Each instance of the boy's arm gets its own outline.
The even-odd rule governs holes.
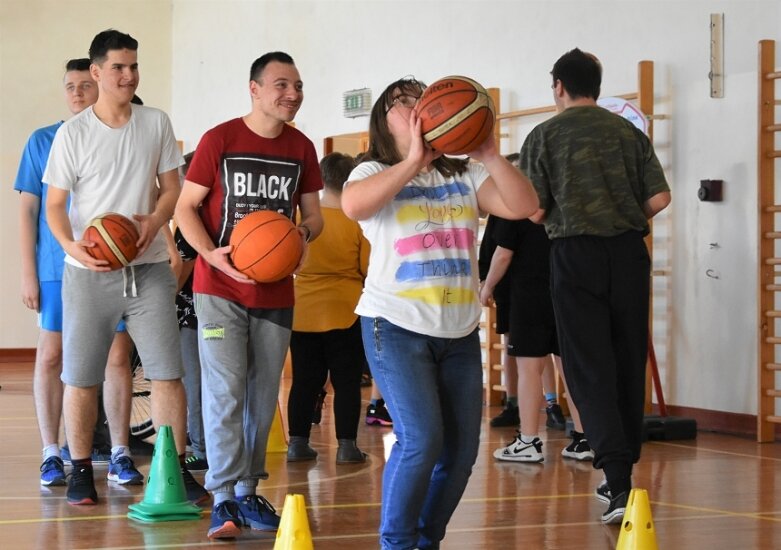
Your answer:
[[[139,249],[138,256],[142,255],[153,241],[161,227],[169,222],[173,216],[174,211],[180,191],[180,182],[178,174],[178,167],[158,175],[159,191],[157,202],[154,211],[150,214],[146,215],[134,214],[134,219],[140,224],[139,238],[137,245]]]
[[[54,236],[67,254],[89,269],[102,272],[110,271],[107,260],[98,260],[89,255],[86,249],[95,246],[94,242],[84,240],[74,241],[72,229],[67,212],[67,202],[69,191],[49,185],[47,196],[46,210],[48,224]]]
[[[20,195],[20,240],[22,271],[21,284],[22,300],[25,306],[36,311],[40,311],[40,289],[37,271],[36,252],[38,233],[38,221],[41,205],[40,196],[22,191]]]

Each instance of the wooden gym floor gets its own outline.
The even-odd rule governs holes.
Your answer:
[[[692,441],[646,443],[634,477],[636,487],[648,489],[659,550],[716,548],[765,549],[781,548],[781,444],[757,444],[751,440],[702,432]],[[127,505],[143,498],[143,487],[121,488],[95,477],[100,500],[98,506],[68,506],[62,488],[43,489],[39,484],[40,447],[31,394],[31,364],[7,363],[0,368],[0,547],[10,549],[88,548],[94,550],[129,548],[194,548],[207,546],[208,513],[199,521],[141,524],[126,518]],[[513,429],[489,429],[487,420],[499,410],[486,408],[480,454],[466,493],[449,526],[442,549],[615,549],[620,527],[602,525],[598,519],[605,506],[593,498],[593,490],[602,477],[591,465],[562,459],[559,452],[568,443],[563,432],[542,428],[546,459],[543,465],[500,463],[491,458],[493,450],[513,437]],[[304,494],[315,549],[376,549],[382,467],[393,438],[391,429],[360,425],[359,446],[371,456],[365,465],[336,466],[331,403],[329,395],[321,424],[312,428],[312,442],[321,455],[316,462],[286,464],[284,454],[271,454],[267,463],[270,479],[261,483],[261,491],[280,511],[287,493]],[[248,533],[233,543],[221,543],[221,547],[273,548],[274,535]],[[150,457],[137,456],[137,465],[147,474]]]

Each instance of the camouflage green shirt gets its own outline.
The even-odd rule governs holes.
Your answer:
[[[647,234],[649,225],[642,209],[643,204],[654,195],[669,190],[663,171],[648,138],[628,121],[600,107],[571,107],[534,128],[525,141],[521,151],[521,168],[533,183],[540,200],[540,207],[546,210],[545,227],[550,239],[583,235],[609,237],[633,230]]]

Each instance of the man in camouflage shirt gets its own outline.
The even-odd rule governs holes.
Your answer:
[[[631,485],[632,466],[640,457],[645,386],[650,286],[650,259],[643,238],[649,232],[648,220],[670,203],[669,187],[649,139],[629,122],[597,105],[603,71],[597,58],[576,48],[559,58],[552,70],[554,96],[559,114],[534,128],[521,149],[521,166],[538,191],[541,209],[534,221],[543,220],[551,243],[551,284],[565,373],[571,395],[579,410],[588,441],[595,452],[594,466],[603,470],[606,480],[597,488],[597,498],[609,505],[601,520],[605,523],[621,523]]]

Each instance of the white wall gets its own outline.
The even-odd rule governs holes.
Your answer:
[[[366,119],[343,119],[340,94],[349,89],[371,87],[376,96],[388,82],[410,73],[428,82],[452,72],[469,75],[486,85],[502,88],[502,112],[551,103],[549,70],[558,55],[575,46],[598,54],[605,68],[603,96],[636,91],[636,65],[642,58],[655,61],[656,112],[671,116],[655,123],[655,143],[673,188],[674,204],[656,223],[656,268],[670,268],[668,276],[655,278],[655,339],[668,404],[748,414],[756,413],[756,82],[757,42],[768,37],[781,41],[781,8],[776,1],[467,1],[225,1],[172,0],[173,16],[160,12],[166,1],[136,12],[136,24],[147,14],[149,26],[135,30],[122,24],[127,19],[104,19],[146,40],[172,29],[171,114],[178,136],[191,150],[207,128],[248,111],[247,79],[251,62],[266,51],[283,50],[294,56],[305,83],[306,99],[295,123],[320,147],[325,136],[366,129]],[[9,291],[3,294],[0,347],[31,347],[33,330],[22,333],[5,312],[22,319],[17,296],[18,265],[0,265],[0,281]],[[725,13],[725,98],[712,100],[709,95],[710,13]],[[19,149],[29,129],[48,122],[54,115],[34,118],[32,107],[26,115],[16,112],[15,125],[20,127],[13,146],[2,145],[2,172],[9,187]],[[698,202],[696,192],[700,179],[725,179],[725,200],[722,204]],[[515,152],[535,120],[503,125],[503,153]],[[45,84],[39,63],[13,65],[20,74]],[[4,12],[0,28],[41,29],[30,17],[7,26]],[[2,97],[9,97],[6,47],[2,47]],[[1,202],[3,228],[12,235],[5,201]],[[111,6],[136,6],[142,2],[112,2]],[[45,16],[45,28],[55,25],[58,18]],[[719,280],[704,276],[707,269],[718,271]],[[146,76],[141,92],[145,100],[150,78]],[[46,98],[56,97],[56,87],[46,91]],[[46,75],[57,74],[57,67],[50,67]]]
[[[170,110],[171,100],[171,2],[159,0],[110,1],[94,0],[0,0],[0,180],[2,184],[0,195],[0,233],[6,237],[0,240],[0,328],[0,348],[34,348],[37,338],[36,315],[22,305],[20,295],[20,271],[18,239],[18,198],[13,186],[22,149],[32,131],[68,117],[62,85],[65,63],[70,58],[87,57],[88,48],[95,34],[108,28],[116,28],[132,35],[139,41],[139,59],[141,82],[138,92],[146,104]]]

